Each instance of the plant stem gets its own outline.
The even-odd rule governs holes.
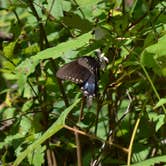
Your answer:
[[[131,160],[132,149],[134,140],[138,126],[139,126],[140,120],[141,119],[140,116],[139,116],[136,122],[132,135],[129,146],[128,151],[128,157],[127,162],[127,166],[130,166]]]
[[[141,64],[141,66],[150,84],[158,100],[160,100],[161,99],[152,81],[145,67]],[[162,107],[164,111],[165,115],[166,113],[166,109],[164,105],[162,105]]]

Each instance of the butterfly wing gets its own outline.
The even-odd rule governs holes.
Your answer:
[[[96,79],[95,74],[91,74],[89,78],[82,84],[81,89],[82,89],[85,96],[93,96],[91,97],[95,96],[97,88],[97,83]]]
[[[88,80],[83,83],[85,84],[82,84],[81,88],[83,92],[84,96],[88,97],[87,98],[87,105],[89,108],[92,104],[92,101],[94,97],[97,93],[97,82],[96,77],[94,73],[92,73],[88,79]]]
[[[95,58],[86,56],[84,57],[82,57],[78,59],[78,63],[88,69],[91,73],[91,74],[84,84],[83,84],[81,88],[83,91],[85,96],[95,96],[95,95],[97,91],[97,83],[99,75],[99,67],[100,67],[99,63]]]
[[[66,64],[57,71],[56,76],[61,79],[65,80],[69,80],[75,83],[80,84],[84,83],[89,77],[90,77],[91,73],[88,69],[78,63],[78,60],[77,60]]]
[[[98,61],[94,58],[85,56],[85,57],[78,58],[78,59],[67,64],[66,64],[57,71],[56,76],[61,79],[65,80],[69,80],[80,85],[80,86],[83,91],[84,96],[88,97],[87,98],[88,105],[90,106],[93,98],[97,92],[97,84],[99,73],[99,65]]]
[[[96,72],[99,68],[100,66],[98,62],[95,58],[86,56],[85,56],[83,57],[82,57],[78,59],[78,63],[86,68],[92,73],[96,73]]]

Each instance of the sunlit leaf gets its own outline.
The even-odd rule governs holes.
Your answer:
[[[164,105],[165,103],[166,105],[166,98],[161,98],[158,102],[154,107],[154,109],[155,109]]]
[[[155,44],[152,45],[148,47],[142,52],[141,57],[141,63],[145,66],[151,68],[159,75],[163,74],[165,76],[166,74],[165,69],[166,71],[165,63],[166,65],[165,58],[166,54],[165,53],[166,50],[165,45],[166,39],[166,35],[163,36],[163,37],[159,39],[159,41]]]
[[[28,154],[28,158],[29,164],[36,166],[39,166],[43,164],[44,162],[44,158],[45,154],[44,153],[46,149],[46,146],[41,146],[40,144],[37,148],[36,146],[34,153],[30,153]]]
[[[48,59],[51,58],[55,59],[62,56],[67,52],[71,50],[78,52],[77,48],[83,47],[87,45],[89,41],[92,37],[91,33],[86,33],[76,38],[60,44],[54,47],[50,48],[49,48],[38,53],[30,58],[28,58],[19,65],[18,66],[16,71],[17,73],[21,73],[27,76],[28,76],[35,71],[36,66],[39,64],[40,60]]]

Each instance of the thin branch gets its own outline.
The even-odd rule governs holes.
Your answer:
[[[55,2],[55,0],[52,0],[49,11],[48,10],[48,15],[46,20],[46,24],[47,24],[49,17],[50,14]]]
[[[99,113],[102,107],[103,100],[100,100],[98,96],[97,103],[97,109],[96,114],[95,127],[95,131],[94,132],[96,136],[97,133],[98,125]]]
[[[83,94],[82,99],[81,105],[79,118],[78,122],[82,122],[80,121],[84,118],[84,114],[83,110],[85,105],[85,100],[86,102],[85,97]]]
[[[129,103],[126,110],[119,120],[118,121],[116,125],[116,127],[114,131],[114,133],[117,129],[117,128],[126,115],[130,112],[131,108],[130,110],[131,106],[131,105],[133,101],[130,95],[128,89],[127,92],[126,92],[129,99]],[[109,137],[113,134],[113,132],[111,129],[107,138],[108,141]]]
[[[80,7],[76,0],[73,0],[73,1],[78,7],[78,9],[82,15],[85,20],[85,16],[84,13]]]
[[[64,90],[62,82],[59,78],[56,78],[58,83],[59,88],[62,95],[63,99],[64,102],[66,107],[70,106],[69,105],[68,99]],[[56,75],[57,67],[58,69],[57,65],[54,60],[51,59],[50,62],[51,60],[51,64],[54,75]]]
[[[16,10],[15,11],[13,7],[12,10],[12,11],[16,17],[18,24],[22,23],[21,22],[17,13]],[[10,4],[11,7],[13,5],[11,0],[8,0]]]
[[[128,166],[130,166],[131,160],[132,149],[134,141],[134,139],[136,135],[137,130],[140,122],[140,118],[141,120],[140,116],[139,116],[136,122],[132,135],[129,146],[128,151],[127,165]]]
[[[75,133],[76,132],[82,135],[89,137],[91,139],[97,140],[106,144],[110,146],[113,146],[121,150],[126,153],[128,153],[128,149],[120,146],[120,145],[110,142],[103,140],[103,139],[91,134],[89,134],[76,128],[73,128],[67,125],[64,125],[64,129],[65,127],[66,129],[71,131]]]
[[[39,41],[40,45],[40,49],[43,50],[44,49],[43,40],[44,38],[46,47],[47,49],[49,47],[49,45],[46,33],[43,25],[41,21],[42,21],[37,12],[33,4],[33,0],[29,0],[28,2],[31,10],[33,14],[39,23],[40,33],[40,40]]]
[[[58,166],[55,156],[55,154],[53,150],[49,149],[46,151],[46,152],[48,160],[48,166]]]
[[[78,166],[83,166],[82,159],[82,153],[80,140],[79,135],[76,131],[75,133],[74,131],[75,137],[77,148],[76,147],[77,151],[77,160]],[[76,130],[76,127],[75,128]]]
[[[132,99],[130,95],[128,89],[127,92],[126,92],[129,99],[129,103],[127,108],[125,112],[122,116],[117,123],[115,129],[114,127],[114,131],[112,130],[110,130],[109,134],[106,140],[108,141],[110,137],[113,133],[114,132],[116,131],[118,126],[119,126],[120,123],[124,118],[130,111],[131,105],[133,100]],[[96,158],[97,158],[94,162],[96,163],[93,163],[94,165],[95,166],[99,163],[100,163],[101,158],[100,160],[102,154],[103,154],[104,151],[107,144],[104,142],[101,147],[100,150],[100,152]],[[112,146],[116,147],[120,149],[123,149],[124,152],[124,148],[126,153],[130,152],[129,151],[129,150],[116,144],[112,143],[109,142],[109,146],[111,147]]]
[[[39,40],[40,44],[40,48],[43,49],[44,49],[43,46],[43,40],[42,42],[43,36],[46,44],[46,47],[50,47],[49,46],[45,30],[43,25],[41,21],[41,19],[38,14],[33,4],[33,2],[34,1],[30,0],[28,1],[31,9],[34,15],[39,23],[40,31],[40,42]],[[66,106],[67,108],[69,105],[67,98],[67,95],[66,97],[65,92],[63,86],[61,82],[62,81],[57,78],[57,81],[61,92]],[[54,73],[56,73],[58,67],[57,66],[54,62],[55,61],[51,60],[52,68],[54,69]]]

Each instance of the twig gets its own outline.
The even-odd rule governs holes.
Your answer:
[[[39,41],[40,45],[40,49],[43,50],[44,49],[43,38],[45,41],[46,49],[47,47],[48,49],[49,45],[46,34],[44,27],[41,21],[41,19],[38,14],[33,4],[33,2],[34,1],[30,0],[28,2],[33,14],[39,23],[39,27],[40,29],[39,28],[40,32],[39,30],[40,34],[40,40]]]
[[[78,132],[75,131],[74,134],[75,134],[75,138],[77,147],[76,150],[77,148],[77,160],[78,166],[83,166],[82,159],[82,152],[81,147],[80,140]],[[74,127],[75,129],[77,128],[75,127]]]
[[[119,120],[116,125],[116,129],[115,127],[114,132],[116,131],[118,126],[119,126],[120,123],[123,119],[130,111],[132,100],[131,96],[130,95],[128,89],[127,92],[126,92],[129,99],[129,103],[127,108],[125,112]],[[94,161],[93,166],[95,166],[99,164],[101,159],[100,159],[103,152],[104,151],[107,144],[104,142],[103,142],[102,146],[101,146],[99,155],[95,158],[98,158]],[[128,149],[127,149],[116,144],[112,143],[109,142],[109,145],[110,147],[113,146],[126,152],[127,153],[129,152]],[[110,130],[109,134],[106,140],[108,141],[110,137],[113,133],[113,130]]]
[[[100,100],[99,99],[98,97],[97,109],[96,113],[97,111],[96,115],[95,126],[95,131],[94,132],[96,136],[97,133],[98,125],[99,113],[102,107],[102,102],[104,101]]]
[[[130,95],[128,89],[127,92],[126,92],[129,99],[129,103],[126,110],[119,120],[118,121],[116,125],[116,127],[114,131],[114,133],[117,129],[117,128],[126,115],[130,112],[131,105],[133,100],[132,99]],[[108,139],[113,133],[113,132],[111,129],[107,138],[107,141]]]
[[[18,24],[22,23],[21,22],[17,13],[16,10],[13,10],[16,8],[12,7],[12,12],[15,14]],[[10,4],[11,7],[13,5],[11,0],[8,0]]]
[[[81,121],[84,117],[83,113],[84,115],[83,111],[85,104],[85,96],[82,96],[82,100],[81,105],[79,118],[78,122],[82,122]]]
[[[39,23],[40,31],[40,46],[42,50],[43,48],[42,38],[44,37],[46,45],[46,47],[50,47],[49,46],[45,30],[43,24],[41,23],[41,19],[38,15],[36,10],[33,5],[33,1],[31,0],[29,0],[29,4],[32,11],[34,15]],[[63,86],[61,82],[62,81],[57,78],[57,81],[61,92],[66,106],[67,108],[69,105],[67,98],[67,95],[66,97],[65,92]],[[54,62],[55,61],[51,60],[52,67],[54,70],[55,68],[54,73],[56,73],[58,67],[57,66]]]
[[[66,107],[70,106],[69,105],[68,99],[64,90],[63,85],[60,79],[58,78],[56,78],[58,83],[59,88],[61,93]],[[51,60],[51,64],[53,71],[54,75],[56,75],[57,67],[58,69],[57,65],[54,60],[51,59],[50,62]]]
[[[55,156],[54,151],[50,149],[49,148],[46,152],[47,154],[48,162],[48,166],[58,166],[57,163]]]
[[[132,149],[135,136],[136,136],[136,132],[140,122],[140,118],[141,120],[140,116],[139,116],[136,122],[132,135],[129,146],[128,151],[127,165],[128,166],[130,166],[131,160]]]
[[[104,142],[102,143],[110,146],[113,146],[121,150],[126,153],[128,153],[128,149],[120,146],[120,145],[110,142],[103,140],[103,139],[91,134],[89,134],[76,128],[73,128],[67,125],[64,125],[64,129],[65,127],[66,129],[71,131],[75,133],[76,132],[80,134],[88,137],[92,139],[97,140],[101,142]]]

